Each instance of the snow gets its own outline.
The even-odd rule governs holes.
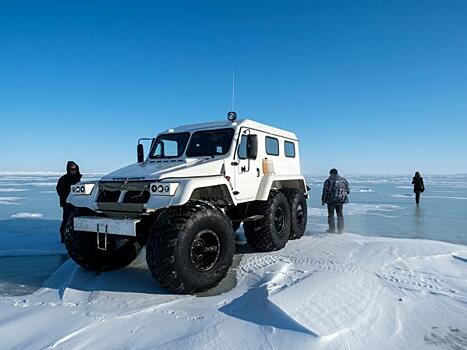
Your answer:
[[[43,214],[41,213],[36,213],[18,212],[20,213],[16,213],[9,216],[12,218],[42,218],[43,216]]]
[[[27,191],[26,189],[10,188],[1,188],[0,186],[0,192],[23,192]]]
[[[129,349],[259,349],[263,348],[292,349],[417,349],[444,348],[461,349],[467,347],[467,246],[435,241],[370,237],[347,233],[340,235],[310,234],[301,239],[289,242],[283,250],[271,253],[252,253],[244,242],[237,243],[237,253],[228,276],[218,287],[199,296],[175,295],[160,288],[151,278],[146,266],[144,249],[131,265],[121,270],[104,273],[93,273],[82,269],[70,260],[65,261],[33,294],[0,296],[0,337],[4,349],[73,349],[96,348]],[[33,238],[15,243],[29,242],[29,250],[59,254],[64,252],[51,235],[37,243]],[[23,254],[3,245],[0,250],[10,250],[9,256]]]
[[[352,192],[361,193],[370,193],[374,192],[374,190],[370,188],[366,187],[364,187],[360,188],[352,189]]]
[[[17,201],[21,198],[17,197],[6,197],[0,196],[0,204],[9,205],[13,205],[18,204]]]

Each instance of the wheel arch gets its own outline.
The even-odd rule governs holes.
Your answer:
[[[191,194],[190,199],[196,201],[196,200],[205,201],[211,203],[215,205],[233,205],[234,203],[233,199],[228,188],[225,184],[219,184],[217,185],[202,187],[195,188]]]
[[[223,176],[212,176],[208,177],[204,177],[184,179],[172,179],[169,181],[179,182],[180,184],[178,189],[171,201],[170,206],[178,206],[186,204],[190,200],[203,200],[208,201],[208,198],[213,196],[223,200],[230,205],[236,205],[237,201],[233,195],[231,185]]]
[[[261,181],[257,195],[256,200],[264,201],[268,199],[269,194],[271,190],[279,190],[283,188],[295,188],[303,192],[306,197],[308,196],[308,192],[305,180],[303,176],[264,176]]]

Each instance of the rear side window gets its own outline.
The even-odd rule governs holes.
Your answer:
[[[284,142],[284,146],[285,156],[287,157],[294,158],[295,156],[295,144],[292,142],[286,141]]]
[[[279,144],[278,139],[271,137],[267,136],[265,139],[266,147],[266,153],[269,155],[279,156]]]

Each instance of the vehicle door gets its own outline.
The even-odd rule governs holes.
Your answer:
[[[249,135],[255,135],[258,139],[260,135],[256,131],[248,128],[241,128],[237,147],[233,164],[236,169],[234,169],[235,179],[235,190],[234,192],[238,201],[246,201],[255,200],[262,176],[260,168],[261,168],[261,160],[258,153],[255,159],[249,159],[248,157],[247,144]]]

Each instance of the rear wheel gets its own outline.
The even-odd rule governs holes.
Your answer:
[[[107,271],[119,269],[124,267],[131,263],[139,254],[141,247],[138,243],[122,236],[107,235],[107,250],[101,250],[97,248],[97,233],[80,231],[75,231],[73,225],[73,218],[79,216],[85,215],[89,216],[95,214],[90,211],[84,212],[78,209],[71,215],[67,224],[64,236],[65,241],[65,245],[71,258],[82,267],[88,270],[95,271]]]
[[[258,202],[255,212],[263,217],[257,220],[244,222],[244,226],[245,236],[250,246],[257,251],[266,252],[278,250],[284,247],[289,239],[290,231],[290,209],[287,199],[283,193],[272,191],[267,201],[263,202]]]
[[[297,189],[291,188],[283,191],[286,196],[289,203],[291,214],[291,227],[289,239],[293,240],[298,239],[302,237],[306,229],[307,223],[307,205],[305,196],[302,191]]]
[[[191,201],[180,207],[171,207],[161,214],[152,227],[147,244],[147,253],[146,258],[149,269],[154,279],[158,281],[162,287],[177,293],[193,293],[205,291],[217,285],[226,275],[228,270],[232,263],[234,252],[234,235],[230,219],[218,209],[205,202]]]

